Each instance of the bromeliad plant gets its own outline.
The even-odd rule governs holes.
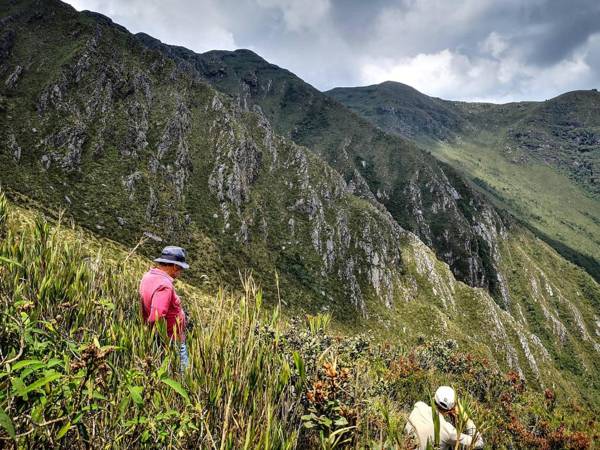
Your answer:
[[[143,260],[131,258],[123,265],[122,253],[103,253],[83,246],[79,240],[81,233],[58,222],[53,226],[44,218],[11,208],[4,196],[0,195],[0,310],[0,446],[16,446],[29,448],[139,446],[167,448],[292,448],[296,440],[301,412],[296,393],[303,390],[302,378],[295,376],[295,362],[275,350],[280,327],[277,312],[267,318],[261,311],[261,294],[251,281],[246,282],[244,293],[236,297],[221,292],[212,308],[217,314],[207,322],[202,312],[203,298],[189,287],[185,288],[188,310],[197,323],[205,322],[188,335],[192,367],[181,378],[172,348],[162,343],[160,325],[150,332],[139,318],[137,283],[144,269]],[[276,336],[265,336],[262,323],[267,323]]]
[[[305,428],[318,432],[320,446],[325,449],[333,449],[352,441],[351,431],[356,427],[357,412],[351,407],[355,402],[352,396],[352,389],[350,385],[350,370],[346,368],[338,368],[335,360],[331,362],[326,362],[305,394],[308,414],[301,417]]]

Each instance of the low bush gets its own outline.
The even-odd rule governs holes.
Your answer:
[[[148,263],[59,221],[52,224],[39,215],[14,208],[0,194],[0,428],[0,441],[3,447],[28,448],[256,448],[411,448],[403,429],[414,402],[428,399],[440,383],[455,386],[491,448],[591,449],[599,427],[588,410],[577,410],[551,391],[529,391],[521,378],[513,372],[503,374],[485,361],[460,351],[454,341],[429,341],[408,350],[396,344],[375,342],[369,335],[337,336],[329,334],[330,317],[325,315],[285,320],[277,307],[264,308],[261,290],[248,278],[238,294],[220,292],[211,300],[190,286],[180,285],[188,312],[197,326],[186,336],[192,364],[182,375],[175,350],[164,343],[164,326],[149,330],[140,320],[137,284]]]

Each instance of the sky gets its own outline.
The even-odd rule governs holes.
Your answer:
[[[244,48],[252,50],[270,62],[289,70],[322,91],[341,86],[365,86],[391,80],[407,84],[428,95],[452,100],[504,102],[527,100],[544,100],[570,90],[600,88],[600,0],[233,0],[67,0],[78,10],[88,9],[106,15],[132,32],[144,32],[169,44],[184,46],[199,53],[214,49],[229,50]]]

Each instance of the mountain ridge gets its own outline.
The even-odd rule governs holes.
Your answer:
[[[479,232],[478,221],[487,227],[502,228],[505,224],[496,211],[486,211],[488,205],[448,167],[440,163],[409,141],[401,140],[385,134],[286,70],[271,64],[252,52],[242,51],[213,51],[201,54],[166,45],[142,35],[148,46],[180,59],[180,63],[194,70],[218,89],[236,99],[242,109],[250,110],[258,105],[277,132],[314,151],[341,174],[360,196],[382,203],[400,225],[414,232],[436,250],[439,256],[451,265],[459,278],[474,286],[487,286],[502,303],[509,300],[503,297],[502,277],[495,268],[494,243],[485,241],[488,235]],[[455,236],[461,236],[458,240],[452,239],[439,228],[443,225]]]
[[[278,124],[297,138],[317,141],[329,131],[341,105],[313,92],[307,97],[293,85],[279,98],[268,97],[263,105],[253,104],[252,93],[264,92],[259,73],[244,80],[223,76],[220,54],[207,66],[222,85],[247,90],[248,97],[231,96],[216,89],[183,61],[141,44],[140,39],[60,3],[29,1],[0,10],[10,27],[0,38],[12,32],[12,44],[0,61],[0,76],[11,81],[0,86],[3,108],[0,114],[2,184],[56,208],[63,208],[83,226],[133,247],[146,232],[163,241],[149,241],[141,248],[149,257],[168,241],[182,244],[199,259],[189,275],[193,282],[233,285],[238,279],[237,269],[251,268],[262,285],[269,286],[278,275],[289,311],[329,311],[344,327],[369,326],[407,342],[446,333],[490,356],[502,367],[510,367],[540,387],[556,382],[567,389],[585,382],[579,392],[591,405],[596,397],[599,286],[594,281],[492,207],[455,172],[412,145],[375,129],[360,118],[344,125],[362,146],[325,146],[313,151],[279,134],[266,113],[282,99],[300,121]],[[402,229],[392,214],[424,219],[418,225],[443,232],[453,226],[464,234],[447,232],[445,240],[464,247],[464,255],[477,255],[495,265],[492,273],[503,277],[498,296],[461,282],[454,268],[441,261],[419,235]],[[385,199],[390,181],[379,177],[378,169],[399,162],[397,177],[408,174],[395,202]],[[344,108],[341,118],[354,118],[355,114]],[[473,268],[492,270],[466,258]],[[337,134],[321,145],[339,142]],[[429,211],[419,213],[419,200]],[[428,220],[441,211],[437,223]]]
[[[328,93],[383,130],[414,139],[438,157],[452,165],[497,203],[509,210],[567,257],[586,268],[598,280],[600,276],[600,247],[598,243],[600,212],[600,204],[595,193],[600,151],[596,116],[600,103],[597,91],[573,91],[542,102],[515,102],[503,104],[456,102],[432,98],[413,90],[407,95],[405,85],[391,83],[360,88],[335,88]],[[551,194],[546,195],[549,185],[556,185]]]

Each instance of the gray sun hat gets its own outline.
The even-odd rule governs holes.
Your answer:
[[[167,264],[174,264],[179,266],[185,269],[189,269],[189,264],[186,263],[186,253],[184,249],[180,247],[174,246],[168,246],[163,249],[161,254],[159,258],[154,259],[154,262],[162,263]]]

